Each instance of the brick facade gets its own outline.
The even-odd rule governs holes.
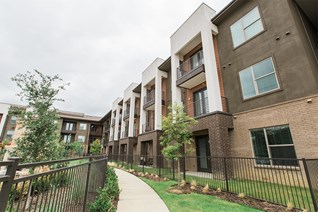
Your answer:
[[[289,125],[290,130],[295,148],[297,158],[317,158],[318,156],[318,101],[318,95],[315,95],[286,102],[239,113],[233,114],[235,118],[233,121],[234,127],[230,134],[231,146],[231,155],[237,157],[254,157],[252,147],[249,129],[261,128],[282,125]]]

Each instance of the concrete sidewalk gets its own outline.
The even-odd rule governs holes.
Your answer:
[[[148,211],[155,212],[155,211],[162,212],[169,211],[167,207],[163,201],[155,191],[147,184],[137,177],[127,172],[118,169],[114,169],[117,175],[119,180],[119,187],[121,190],[118,205],[117,212],[150,212]]]

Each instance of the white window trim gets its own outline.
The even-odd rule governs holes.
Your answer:
[[[263,127],[259,128],[249,129],[250,138],[250,142],[253,154],[254,159],[255,158],[254,162],[254,166],[256,167],[279,168],[283,168],[290,167],[290,169],[295,169],[298,167],[299,169],[299,165],[295,166],[294,166],[274,165],[273,163],[270,147],[275,147],[290,146],[294,146],[294,150],[295,148],[294,141],[293,144],[272,145],[269,145],[267,136],[266,132],[266,128],[271,128],[269,127]],[[268,158],[270,162],[270,165],[261,164],[257,164],[256,162],[257,158],[255,155],[254,146],[253,148],[252,130],[254,130],[255,129],[262,129],[265,137],[265,141],[267,148],[268,154]],[[277,126],[273,126],[271,127],[288,126],[290,130],[289,125],[279,125]],[[296,157],[295,159],[297,159],[297,154]],[[293,139],[292,140],[293,142]]]
[[[239,73],[245,70],[250,68],[253,80],[254,87],[255,91],[256,94],[253,96],[245,98],[244,96],[243,89],[243,85],[241,79],[241,78],[239,75],[240,80],[242,93],[244,101],[245,100],[246,100],[262,95],[282,89],[280,87],[280,85],[279,80],[278,80],[276,68],[274,64],[273,59],[272,57],[268,57],[263,60],[256,63],[240,71]],[[267,76],[271,75],[274,74],[275,74],[275,78],[278,86],[276,89],[271,90],[261,93],[259,93],[259,89],[257,84],[257,80],[258,80]],[[272,72],[257,78],[255,78],[254,73],[253,66],[254,66],[268,59],[270,58],[274,71]]]
[[[230,26],[230,30],[232,41],[232,42],[234,49],[242,45],[248,41],[252,39],[261,33],[265,30],[264,24],[262,20],[261,14],[258,6],[255,7],[249,11],[239,19]],[[232,35],[231,27],[237,23],[239,22],[240,23],[243,33],[244,37],[244,41],[240,43],[235,46],[233,38],[233,33]],[[259,16],[259,19],[256,20],[244,28],[242,19],[253,10],[255,10],[253,9],[257,8]],[[253,36],[249,38],[248,39],[245,30],[259,20],[260,20],[262,25],[263,29],[257,33]]]

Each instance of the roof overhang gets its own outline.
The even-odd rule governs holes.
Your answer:
[[[318,31],[318,1],[316,0],[294,0],[301,9],[307,17],[309,20],[313,25],[316,31]]]

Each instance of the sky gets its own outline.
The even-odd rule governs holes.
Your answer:
[[[55,104],[58,109],[84,113],[89,115],[104,116],[111,108],[112,102],[118,97],[122,97],[125,89],[133,82],[141,83],[141,74],[152,61],[158,57],[165,59],[169,58],[170,46],[170,37],[177,29],[195,10],[203,2],[198,0],[102,0],[12,0],[8,1],[1,1],[0,6],[0,102],[25,105],[16,95],[20,90],[10,78],[19,73],[36,70],[51,76],[58,74],[65,83],[70,83],[66,90],[61,92],[58,97],[66,101]],[[229,0],[208,0],[204,2],[218,12],[231,1]]]

